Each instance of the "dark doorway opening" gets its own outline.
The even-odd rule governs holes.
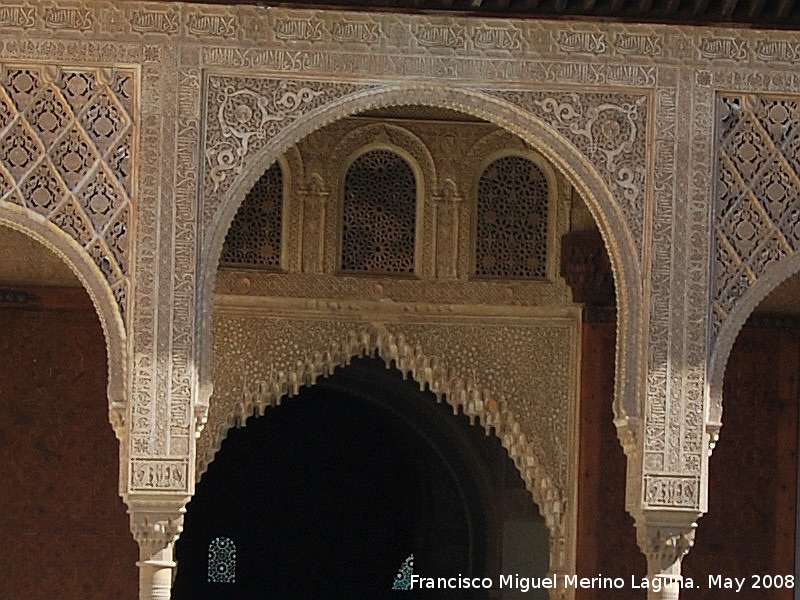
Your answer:
[[[523,484],[500,442],[450,409],[378,359],[361,358],[266,412],[266,416],[249,418],[246,427],[232,430],[203,477],[188,508],[184,531],[176,546],[178,569],[173,591],[174,600],[276,598],[388,598],[392,597],[487,598],[490,593],[455,590],[420,593],[391,591],[394,578],[407,556],[414,554],[414,573],[424,576],[498,577],[503,543],[503,494],[510,471],[517,489]],[[221,535],[236,544],[234,583],[209,582],[209,544]]]

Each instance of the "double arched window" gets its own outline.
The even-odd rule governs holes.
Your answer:
[[[420,194],[416,170],[402,154],[387,147],[363,150],[344,172],[339,226],[338,269],[343,273],[389,275],[412,275],[418,272],[416,240],[417,220],[423,213],[417,204]],[[479,278],[544,279],[550,275],[547,265],[551,223],[548,214],[551,194],[549,171],[531,158],[521,153],[504,155],[489,162],[476,178],[472,236],[473,240],[472,275]],[[291,246],[325,242],[314,220],[305,230],[302,221],[307,212],[284,200],[284,175],[280,162],[275,162],[260,178],[250,191],[238,211],[225,240],[221,260],[223,266],[264,268],[276,271],[286,266],[282,256],[283,206],[296,207],[286,222],[295,224],[288,231]],[[324,229],[328,239],[332,239],[336,229]],[[336,269],[335,253],[328,265]]]

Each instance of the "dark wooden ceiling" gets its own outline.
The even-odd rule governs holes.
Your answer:
[[[589,19],[593,20],[708,25],[730,25],[784,29],[800,29],[800,0],[322,0],[298,0],[271,2],[260,0],[199,0],[215,4],[241,4],[311,8],[331,8],[351,10],[374,10],[459,15],[481,17],[551,18]]]

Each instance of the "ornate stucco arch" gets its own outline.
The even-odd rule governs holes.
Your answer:
[[[737,337],[752,312],[777,286],[800,270],[800,209],[797,205],[796,189],[800,177],[796,162],[797,139],[792,137],[800,118],[796,112],[784,108],[796,105],[797,96],[764,94],[717,93],[715,123],[717,130],[713,185],[710,301],[708,307],[710,334],[706,386],[706,427],[713,448],[722,425],[724,379],[728,360]],[[764,165],[750,176],[748,172],[753,163]],[[754,223],[758,224],[752,233],[747,228]]]
[[[7,202],[0,202],[0,223],[33,238],[59,257],[76,276],[88,294],[96,310],[105,337],[108,368],[107,394],[108,398],[109,419],[117,437],[122,441],[126,437],[127,383],[127,339],[125,325],[116,300],[107,280],[90,256],[75,240],[41,215],[30,210]]]
[[[282,398],[296,396],[304,386],[314,386],[319,377],[331,376],[336,368],[345,367],[356,357],[378,355],[388,367],[393,367],[418,383],[421,391],[430,390],[440,402],[445,401],[456,414],[460,412],[467,416],[472,424],[477,420],[487,433],[496,435],[512,459],[552,533],[557,535],[563,510],[562,493],[555,484],[532,441],[528,440],[507,400],[503,399],[471,377],[459,372],[436,356],[428,354],[419,343],[412,344],[401,330],[394,333],[380,323],[352,327],[346,337],[331,341],[327,347],[300,348],[303,359],[297,360],[291,369],[270,371],[270,378],[244,385],[243,392],[222,423],[217,422],[218,430],[211,432],[210,446],[198,450],[198,477],[205,471],[232,427],[242,426],[250,415],[263,415],[268,407],[280,405]],[[301,339],[305,339],[301,326],[299,333]]]
[[[400,86],[366,86],[359,90],[349,86],[341,95],[318,106],[310,103],[306,113],[301,101],[297,102],[296,111],[283,119],[287,122],[257,150],[242,150],[238,165],[225,158],[228,172],[216,176],[214,189],[204,189],[203,203],[209,216],[202,237],[198,307],[198,320],[200,324],[199,361],[200,394],[197,413],[199,423],[204,423],[212,390],[212,315],[213,289],[222,245],[238,206],[264,169],[292,146],[313,132],[344,117],[371,109],[402,105],[423,105],[452,109],[489,121],[519,136],[562,171],[585,200],[597,223],[608,249],[616,284],[618,316],[617,356],[614,410],[619,427],[625,427],[628,418],[637,418],[642,412],[641,370],[642,320],[641,276],[635,243],[624,214],[612,191],[613,184],[601,175],[605,159],[596,158],[594,163],[564,134],[537,116],[519,100],[513,102],[476,89],[420,85]],[[207,171],[215,168],[212,161],[207,164]]]
[[[760,277],[740,298],[720,328],[719,332],[710,354],[708,381],[709,413],[705,418],[711,429],[712,441],[716,441],[722,421],[723,405],[723,386],[728,360],[734,344],[742,328],[751,314],[765,298],[783,282],[800,271],[800,253],[795,253],[769,266]]]

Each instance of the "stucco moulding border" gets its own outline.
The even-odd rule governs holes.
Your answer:
[[[267,316],[281,313],[288,317],[309,318],[316,316],[323,319],[335,315],[339,318],[364,322],[379,318],[384,322],[401,322],[405,320],[416,322],[421,319],[441,322],[469,320],[474,318],[483,323],[517,322],[522,319],[546,320],[548,325],[571,324],[580,320],[581,308],[577,305],[536,306],[463,304],[427,302],[423,301],[395,302],[387,298],[368,300],[349,298],[279,297],[215,294],[214,303],[215,309],[226,315],[256,315]]]
[[[514,62],[524,59],[557,60],[569,55],[591,63],[601,56],[622,63],[709,65],[749,63],[792,66],[800,57],[800,34],[746,29],[626,24],[595,24],[584,22],[506,19],[467,19],[449,16],[417,15],[243,6],[231,7],[192,4],[127,2],[26,2],[0,2],[0,30],[42,34],[52,37],[93,37],[119,40],[121,36],[130,41],[169,39],[203,44],[211,42],[235,44],[243,59],[255,49],[361,53],[362,64],[370,57],[385,56],[478,58]]]

